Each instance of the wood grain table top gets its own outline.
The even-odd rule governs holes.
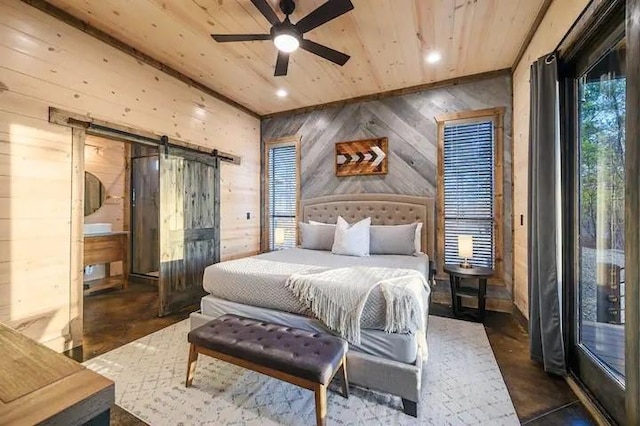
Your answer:
[[[70,359],[24,336],[18,332],[0,323],[0,424],[21,425],[52,422],[63,424],[82,424],[109,409],[114,402],[114,385],[112,381],[90,370]]]

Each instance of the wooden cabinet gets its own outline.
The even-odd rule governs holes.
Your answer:
[[[105,278],[93,281],[85,284],[85,291],[85,295],[97,291],[120,286],[123,288],[127,288],[128,272],[128,232],[113,232],[107,234],[85,235],[84,240],[84,266],[98,264],[105,264]],[[123,274],[112,277],[110,275],[110,263],[118,261],[123,261]],[[89,287],[86,284],[91,284]]]

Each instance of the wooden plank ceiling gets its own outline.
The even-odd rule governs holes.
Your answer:
[[[512,67],[544,0],[352,0],[355,7],[353,11],[307,33],[306,37],[351,55],[351,59],[343,68],[301,50],[292,53],[288,76],[273,77],[276,50],[271,41],[217,44],[210,37],[210,33],[267,33],[270,25],[248,0],[49,0],[56,6],[194,79],[261,114],[267,114]],[[291,18],[294,23],[322,4],[325,0],[298,0],[296,10]],[[441,52],[442,60],[436,64],[429,64],[424,58],[432,51]],[[290,95],[280,99],[275,93],[279,89],[286,89]],[[282,19],[276,0],[269,0]]]

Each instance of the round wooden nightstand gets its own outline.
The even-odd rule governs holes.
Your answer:
[[[483,323],[485,314],[486,300],[487,279],[494,275],[495,271],[490,268],[482,267],[464,268],[456,264],[446,264],[443,269],[450,277],[450,281],[452,301],[452,305],[454,316],[469,316]],[[463,308],[461,302],[461,298],[477,298],[478,302],[478,309]],[[479,283],[478,288],[472,287],[466,287],[461,285],[462,279],[478,279]]]

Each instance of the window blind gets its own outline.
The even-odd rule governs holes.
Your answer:
[[[291,247],[295,247],[297,240],[296,211],[297,201],[296,145],[276,146],[269,148],[268,153],[269,162],[268,166],[269,210],[268,222],[269,228],[269,248],[273,250]]]
[[[475,266],[494,267],[494,255],[495,251],[494,234],[494,122],[490,120],[452,125],[445,125],[444,134],[444,223],[445,263],[458,263],[462,261],[458,254],[458,235],[471,235],[473,239],[473,256],[469,261]]]

